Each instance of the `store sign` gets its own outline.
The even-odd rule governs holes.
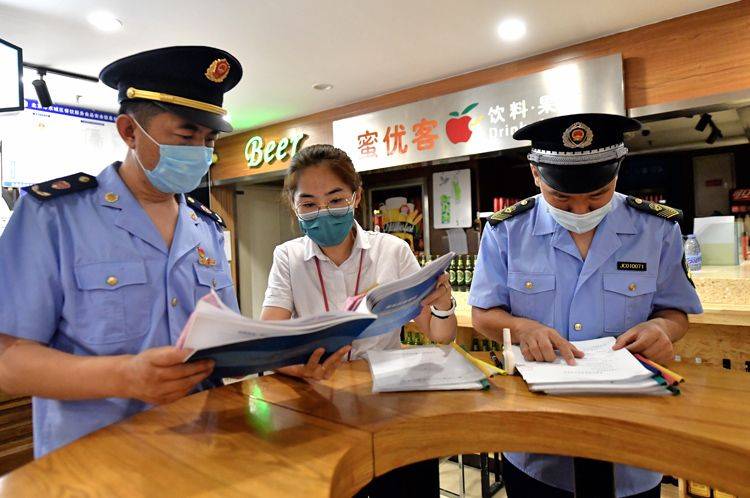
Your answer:
[[[283,161],[295,154],[302,144],[309,136],[301,132],[290,137],[284,137],[277,142],[274,140],[269,140],[266,144],[261,136],[254,136],[250,138],[246,144],[244,153],[249,168],[258,168],[265,164],[270,164],[276,161]]]
[[[513,133],[523,126],[542,119],[565,114],[591,112],[625,114],[623,73],[621,54],[562,65],[534,74],[355,117],[334,121],[333,128],[334,144],[348,153],[358,170],[362,171],[519,147],[529,144],[512,139]]]

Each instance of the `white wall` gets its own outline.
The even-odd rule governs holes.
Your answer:
[[[240,303],[243,314],[255,318],[259,318],[270,269],[272,264],[274,248],[283,242],[298,236],[294,231],[289,212],[283,204],[280,187],[253,186],[238,189],[245,194],[237,196],[237,211],[236,215],[240,290]]]

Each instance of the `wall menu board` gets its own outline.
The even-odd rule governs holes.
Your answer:
[[[76,107],[60,105],[42,108],[36,100],[26,99],[24,111],[13,114],[0,115],[0,140],[2,144],[2,170],[0,174],[3,187],[20,187],[79,172],[96,174],[113,162],[124,158],[127,148],[119,136],[114,123],[116,115],[109,113]]]
[[[22,49],[4,40],[0,39],[0,112],[22,110],[23,104],[22,63]]]
[[[434,228],[440,229],[462,227],[471,227],[473,219],[471,209],[471,178],[469,169],[433,173],[433,198]]]

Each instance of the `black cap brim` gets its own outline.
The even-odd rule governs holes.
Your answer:
[[[143,100],[143,102],[150,102],[160,107],[166,111],[182,117],[196,124],[221,132],[229,132],[233,131],[233,127],[222,116],[218,114],[178,105],[159,102],[148,100]]]
[[[552,165],[541,163],[534,163],[544,183],[556,191],[567,194],[583,194],[593,192],[609,184],[618,174],[622,159],[613,162],[570,166]]]

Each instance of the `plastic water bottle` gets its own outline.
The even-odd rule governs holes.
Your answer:
[[[687,266],[690,271],[699,271],[702,267],[702,259],[700,247],[695,235],[689,234],[684,244],[684,250]]]

